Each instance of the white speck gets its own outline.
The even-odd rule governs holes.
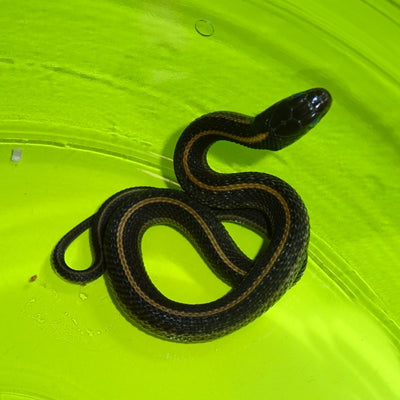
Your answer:
[[[22,153],[23,153],[22,149],[13,149],[12,152],[11,161],[16,162],[20,162],[22,157]]]

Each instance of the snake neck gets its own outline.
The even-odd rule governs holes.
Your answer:
[[[257,210],[274,230],[278,227],[289,227],[292,221],[295,225],[297,220],[309,220],[303,202],[292,187],[277,177],[268,174],[256,172],[246,172],[226,174],[217,172],[211,169],[207,161],[207,152],[212,144],[220,140],[226,140],[254,148],[263,148],[262,142],[268,134],[254,130],[253,119],[239,114],[227,113],[213,113],[200,118],[188,126],[178,140],[174,156],[174,164],[176,176],[183,190],[196,200],[216,210],[236,209]]]
[[[214,206],[213,199],[218,200],[222,196],[226,196],[227,192],[238,191],[242,188],[247,189],[253,184],[272,180],[270,175],[259,173],[219,173],[211,169],[207,161],[207,153],[212,144],[220,140],[232,142],[256,149],[265,148],[265,142],[269,132],[263,132],[255,129],[253,117],[230,112],[218,112],[205,115],[191,123],[182,134],[177,143],[174,156],[174,167],[177,178],[182,188],[193,197],[210,206]],[[230,203],[225,200],[225,204]]]
[[[226,180],[228,174],[221,174],[211,169],[207,161],[207,153],[212,144],[220,140],[230,141],[250,147],[257,147],[257,143],[263,139],[267,134],[256,134],[252,128],[253,118],[245,115],[229,112],[218,112],[205,115],[191,123],[184,131],[179,139],[175,149],[174,160],[175,173],[182,188],[190,194],[196,192],[201,188],[204,192],[214,191],[214,187],[223,185],[228,183]]]

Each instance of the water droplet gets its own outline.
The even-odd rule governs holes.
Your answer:
[[[195,24],[195,28],[198,33],[203,36],[208,37],[213,35],[215,30],[213,24],[208,20],[200,19],[202,20],[198,20]]]
[[[83,301],[87,300],[88,296],[86,293],[81,292],[79,295],[80,299]]]
[[[46,321],[45,320],[39,312],[38,314],[36,314],[33,318],[38,322],[41,324],[42,324]]]

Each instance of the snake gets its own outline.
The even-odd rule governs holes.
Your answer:
[[[207,160],[208,149],[217,141],[230,141],[250,148],[277,151],[295,142],[318,123],[329,109],[332,101],[330,93],[324,88],[312,88],[280,100],[254,117],[230,111],[212,112],[199,117],[188,125],[178,139],[173,158],[175,174],[182,189],[159,188],[142,186],[124,189],[107,199],[96,212],[67,233],[56,245],[52,254],[52,264],[59,275],[70,282],[85,284],[105,274],[112,297],[125,317],[138,328],[159,338],[175,342],[190,343],[210,341],[231,333],[249,323],[269,309],[278,299],[302,277],[306,268],[310,229],[308,212],[298,193],[285,180],[263,172],[220,173],[212,169]],[[187,237],[214,273],[231,288],[217,300],[196,304],[188,304],[172,300],[161,293],[154,284],[146,271],[141,248],[142,237],[148,228],[158,224],[172,226]],[[223,221],[231,221],[251,228],[265,236],[268,242],[255,257],[249,258],[232,239],[224,225]],[[68,247],[78,236],[89,229],[93,256],[92,264],[86,269],[73,269],[65,262],[65,254]]]

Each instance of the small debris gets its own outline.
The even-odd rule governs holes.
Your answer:
[[[11,161],[16,162],[20,162],[22,157],[22,153],[23,153],[22,149],[19,149],[17,148],[12,150]]]

